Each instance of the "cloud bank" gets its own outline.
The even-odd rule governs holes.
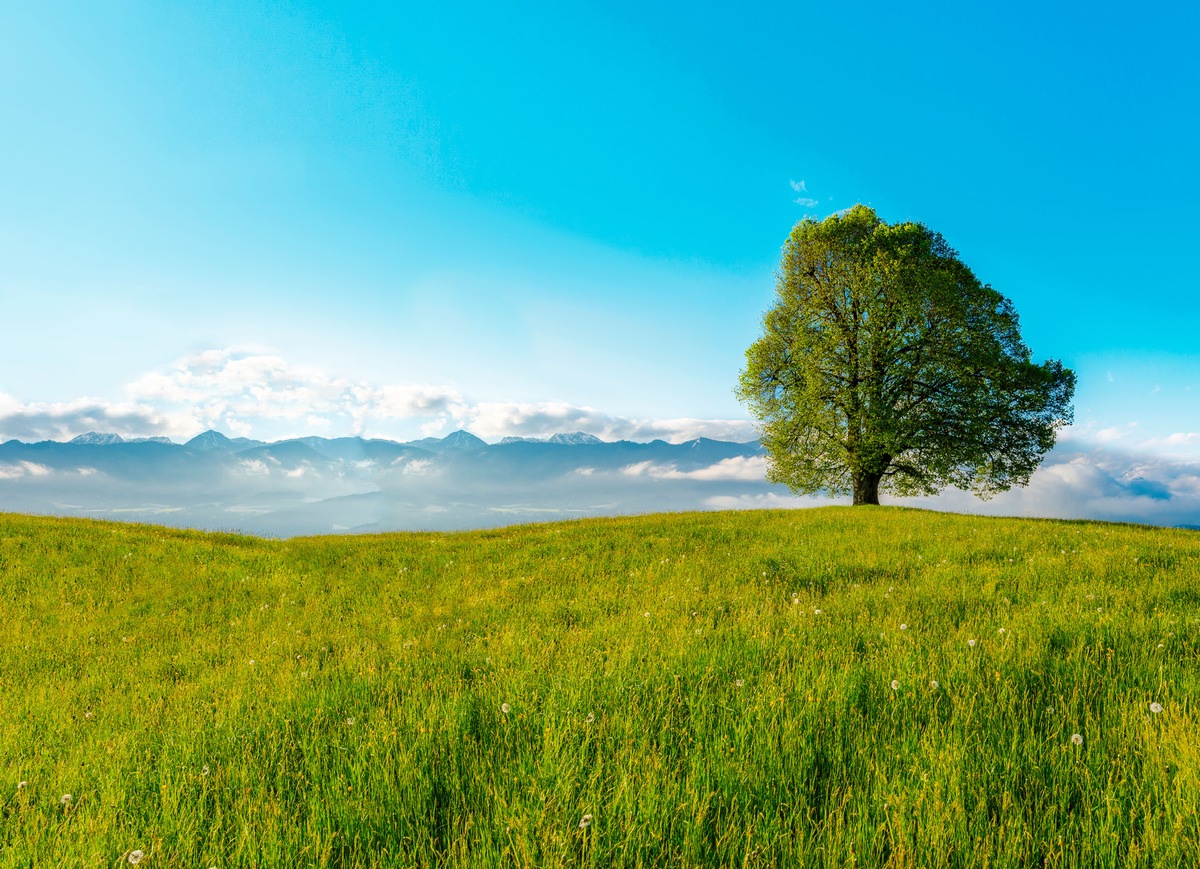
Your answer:
[[[27,403],[0,393],[0,440],[65,440],[90,431],[112,432],[127,437],[166,436],[180,442],[208,429],[259,439],[276,439],[309,435],[382,437],[402,440],[466,429],[490,441],[509,436],[544,436],[567,431],[582,431],[606,440],[666,440],[675,444],[701,437],[745,442],[757,437],[750,421],[690,418],[635,418],[562,402],[528,402],[469,399],[453,385],[375,383],[296,364],[273,354],[221,349],[187,355],[165,370],[146,373],[127,385],[123,402],[89,398],[57,403]]]
[[[1028,486],[1004,492],[985,502],[964,491],[948,490],[932,497],[887,500],[891,503],[976,514],[1139,522],[1160,525],[1200,525],[1200,461],[1179,459],[1146,452],[1131,453],[1100,446],[1081,449],[1080,444],[1069,441],[1049,453],[1042,465],[1032,476]]]
[[[112,432],[127,438],[165,436],[179,443],[209,428],[268,441],[316,434],[327,438],[353,435],[401,440],[443,435],[461,427],[493,443],[509,436],[532,438],[580,430],[606,441],[689,443],[702,439],[746,444],[757,436],[748,419],[639,418],[568,403],[471,399],[455,386],[413,383],[376,383],[294,364],[276,355],[225,349],[194,354],[128,383],[121,401],[87,397],[68,401],[35,403],[0,394],[0,441],[64,441],[89,431]],[[1117,425],[1083,424],[1066,429],[1028,485],[985,501],[952,489],[933,497],[883,500],[890,503],[977,514],[1128,521],[1167,525],[1200,525],[1200,432],[1180,431],[1148,436],[1135,421]],[[574,503],[572,491],[595,491],[595,500],[571,510],[604,512],[604,503],[675,509],[751,508],[840,503],[820,496],[798,497],[765,482],[766,460],[761,454],[726,455],[701,464],[647,455],[605,469],[585,460],[539,483],[550,503]],[[442,468],[425,457],[406,457],[380,470],[372,460],[346,464],[334,477],[310,464],[281,465],[269,457],[246,455],[230,469],[230,479],[284,485],[309,497],[345,497],[348,482],[389,474],[430,505],[446,495],[437,487],[449,484]],[[95,488],[107,484],[105,473],[87,465],[57,470],[29,456],[0,462],[0,484],[26,493],[38,505],[37,487],[61,491],[60,503],[70,504],[80,480]],[[529,491],[521,508],[488,502],[483,509],[498,516],[543,509],[541,490]],[[482,480],[458,479],[455,497],[465,500]],[[253,513],[260,508],[234,503],[229,508]],[[512,483],[493,483],[502,494]]]

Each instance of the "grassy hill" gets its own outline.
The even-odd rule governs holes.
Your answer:
[[[0,866],[118,866],[139,858],[148,866],[1167,866],[1200,865],[1200,533],[1093,523],[985,519],[888,508],[658,515],[463,533],[267,540],[106,523],[0,515]]]

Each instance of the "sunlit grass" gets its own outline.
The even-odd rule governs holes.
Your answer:
[[[136,853],[145,866],[1167,866],[1200,864],[1200,733],[1197,728],[1200,533],[1115,525],[973,518],[895,509],[827,509],[807,511],[660,515],[443,535],[411,534],[276,541],[82,521],[0,516],[0,837],[2,866],[117,866]]]

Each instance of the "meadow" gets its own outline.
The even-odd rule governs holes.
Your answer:
[[[797,511],[664,514],[467,532],[273,540],[78,520],[0,516],[0,867],[610,866],[1117,867],[1200,865],[1200,532],[1112,524],[966,517],[895,508],[829,508]]]

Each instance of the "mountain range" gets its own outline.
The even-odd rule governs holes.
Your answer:
[[[352,531],[435,530],[487,527],[535,520],[728,506],[731,499],[760,497],[783,488],[765,483],[765,461],[761,445],[700,439],[684,443],[605,441],[582,432],[556,434],[546,439],[509,438],[492,445],[466,431],[406,442],[356,437],[308,437],[266,442],[207,431],[180,445],[163,438],[124,439],[117,434],[90,432],[68,442],[0,443],[0,510],[59,515],[79,515],[278,536]]]

